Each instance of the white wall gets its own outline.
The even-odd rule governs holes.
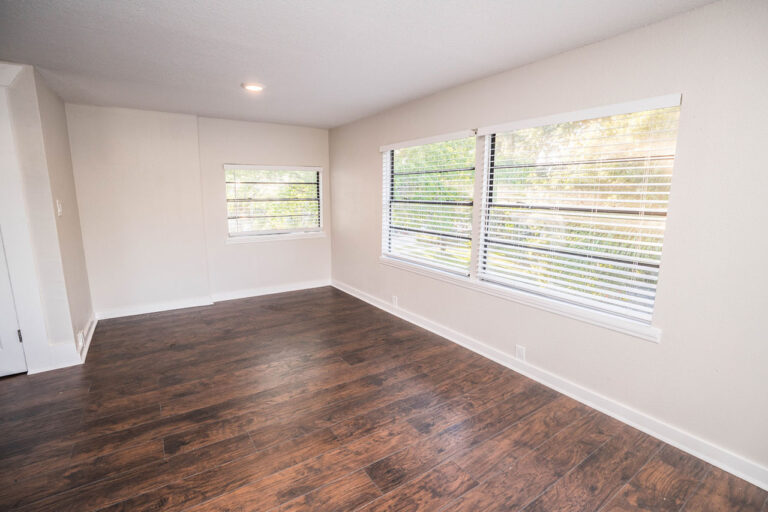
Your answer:
[[[23,175],[25,195],[40,282],[40,291],[46,315],[46,323],[49,340],[53,343],[71,343],[74,339],[73,330],[71,322],[55,218],[52,206],[53,202],[47,164],[40,110],[38,105],[34,73],[32,68],[26,67],[17,77],[9,91],[9,98],[16,142]]]
[[[252,295],[266,289],[284,289],[316,285],[330,282],[330,240],[329,231],[330,219],[328,165],[328,131],[323,129],[207,118],[199,118],[200,159],[202,172],[203,195],[211,293],[215,300]],[[265,242],[227,243],[227,221],[223,165],[228,163],[285,166],[318,166],[323,168],[324,228],[323,236],[288,240],[273,240]]]
[[[529,363],[688,434],[700,437],[717,454],[732,453],[768,485],[768,462],[768,343],[763,319],[767,306],[768,273],[762,271],[768,249],[765,233],[767,176],[764,141],[768,139],[768,29],[768,1],[723,1],[648,27],[479,81],[469,83],[332,130],[331,144],[333,236],[332,273],[334,281],[353,287],[386,305],[397,294],[401,309],[490,346],[496,353],[513,354],[516,342],[526,346]],[[658,345],[586,323],[380,264],[381,172],[380,145],[478,127],[678,92],[683,94],[678,148],[654,323],[664,332]]]
[[[86,258],[95,311],[102,318],[197,305],[225,299],[330,282],[330,237],[227,244],[225,194],[223,163],[328,166],[328,130],[225,120],[139,110],[67,104],[66,109]],[[326,200],[325,230],[329,231],[329,206]]]
[[[59,201],[62,207],[62,214],[55,217],[60,253],[71,322],[76,336],[79,331],[87,336],[94,318],[83,246],[79,212],[77,202],[64,104],[58,96],[52,92],[38,74],[34,74],[41,121],[52,200],[51,211],[56,211],[55,200]]]
[[[58,188],[66,188],[67,150],[66,133],[51,134],[64,125],[51,106],[52,98],[46,96],[44,104],[40,104],[34,70],[28,66],[22,66],[12,83],[3,93],[8,110],[0,113],[3,122],[10,130],[12,137],[3,143],[2,188],[0,219],[2,223],[9,269],[20,327],[24,337],[24,350],[28,369],[31,373],[78,364],[81,360],[75,344],[75,330],[70,312],[68,283],[66,279],[60,240],[66,239],[66,244],[73,246],[80,242],[72,232],[59,233],[54,211],[52,189],[54,178]],[[72,282],[73,296],[78,294],[87,283]],[[89,309],[85,300],[81,305],[84,310]]]
[[[83,239],[94,309],[101,317],[118,316],[208,302],[208,284],[204,242],[197,137],[197,120],[194,116],[115,108],[94,107],[68,104],[66,108]]]

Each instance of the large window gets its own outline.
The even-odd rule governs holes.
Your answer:
[[[482,279],[644,321],[650,322],[655,298],[675,150],[679,108],[673,107],[489,134],[487,138],[488,157],[483,214],[481,254],[478,273]]]
[[[225,165],[226,197],[228,230],[230,237],[319,231],[321,227],[321,168],[256,166],[246,165]]]
[[[470,263],[474,173],[475,167],[475,137],[464,137],[458,139],[388,150],[384,152],[384,206],[383,253],[388,256],[468,276]]]
[[[503,293],[537,305],[550,304],[555,312],[576,306],[580,317],[593,319],[595,314],[608,314],[612,320],[602,324],[618,328],[618,321],[638,325],[651,323],[656,294],[676,146],[680,97],[676,95],[478,130],[478,135],[423,144],[407,143],[383,148],[384,182],[383,256],[388,263],[395,259],[437,269],[461,275],[458,282],[499,294]],[[484,172],[479,177],[474,174],[475,146],[484,147]]]

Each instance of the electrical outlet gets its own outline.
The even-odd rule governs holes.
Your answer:
[[[56,204],[57,216],[60,217],[63,215],[63,208],[61,200],[57,199],[56,200]]]
[[[77,350],[80,351],[82,350],[84,343],[84,332],[82,331],[78,331],[76,336],[76,340]]]
[[[392,297],[392,305],[397,308],[398,306],[398,296],[394,295]]]
[[[516,359],[523,361],[527,360],[526,359],[526,347],[521,345],[515,345],[515,355]]]

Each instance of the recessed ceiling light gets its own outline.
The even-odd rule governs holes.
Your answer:
[[[242,83],[241,86],[246,90],[250,92],[260,92],[263,90],[263,86],[253,83]]]

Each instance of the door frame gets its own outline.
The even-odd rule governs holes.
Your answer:
[[[0,281],[2,285],[0,289],[0,294],[8,296],[0,296],[0,302],[8,302],[10,310],[3,308],[0,315],[12,317],[12,321],[10,326],[5,325],[9,318],[0,319],[3,326],[3,333],[0,334],[3,338],[0,342],[2,346],[3,360],[0,364],[0,376],[13,375],[26,372],[28,368],[21,338],[16,339],[16,332],[20,334],[18,317],[12,285],[10,281],[10,272],[7,263],[4,238],[2,231],[2,225],[0,225]],[[5,334],[10,334],[8,339],[4,339]],[[10,332],[6,332],[6,327],[10,327]],[[7,278],[7,287],[4,285]]]

